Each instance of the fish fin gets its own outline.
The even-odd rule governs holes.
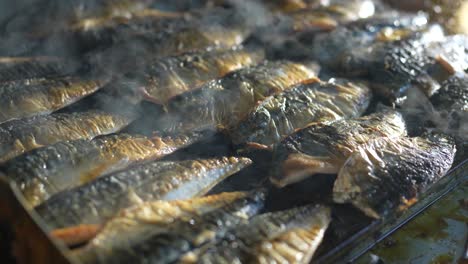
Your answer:
[[[314,83],[321,82],[321,80],[320,79],[316,77],[314,77],[301,81],[301,84],[305,84],[305,85]]]
[[[101,225],[92,224],[90,225],[80,225],[69,227],[54,230],[50,232],[50,235],[66,244],[68,246],[72,246],[82,244],[87,242],[96,236],[101,229]]]
[[[281,178],[269,178],[273,183],[279,187],[283,187],[290,184],[301,181],[310,176],[316,174],[337,174],[340,168],[340,162],[338,162],[332,158],[328,157],[318,157],[310,156],[302,154],[292,154],[282,163],[282,173]]]
[[[446,70],[448,74],[453,75],[456,73],[456,70],[452,63],[444,56],[445,55],[440,54],[439,55],[435,57],[436,62],[442,66],[444,70]]]
[[[245,144],[247,148],[249,148],[259,150],[267,150],[271,151],[272,149],[272,147],[267,145],[262,144],[254,142],[248,142]]]

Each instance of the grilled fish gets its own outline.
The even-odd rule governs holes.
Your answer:
[[[79,68],[76,62],[55,57],[0,57],[0,82],[20,80],[24,79],[57,77],[74,73]]]
[[[138,162],[157,159],[174,151],[190,144],[197,140],[197,135],[189,136],[181,136],[173,139],[169,138],[134,136],[126,134],[118,134],[99,137],[92,140],[80,140],[60,142],[46,147],[37,149],[14,158],[3,164],[2,169],[9,178],[17,183],[29,203],[33,206],[37,205],[56,193],[79,185],[94,179],[101,175],[125,168]]]
[[[315,252],[322,240],[331,219],[331,213],[329,208],[322,206],[305,206],[282,211],[260,215],[255,217],[247,224],[236,227],[220,242],[215,245],[210,245],[186,254],[181,260],[182,263],[216,263],[309,263]]]
[[[243,67],[259,63],[264,57],[263,51],[259,50],[250,51],[243,49],[234,49],[225,51],[209,51],[193,53],[152,60],[148,63],[144,63],[142,72],[131,72],[129,77],[123,80],[121,86],[132,86],[136,87],[146,100],[164,105],[170,98],[198,87],[210,80],[216,78]]]
[[[420,195],[446,174],[452,165],[456,149],[454,143],[448,138],[437,135],[432,136],[411,138],[403,137],[377,139],[359,147],[350,157],[340,171],[333,190],[334,201],[341,203],[351,203],[370,217],[379,218],[387,216],[397,210],[401,211],[415,203]]]
[[[30,117],[50,113],[60,109],[84,97],[93,93],[105,84],[105,80],[94,80],[80,79],[76,77],[64,77],[55,79],[33,79],[0,83],[0,123],[13,119]]]
[[[370,91],[365,84],[353,83],[346,80],[337,80],[343,84],[328,82],[323,82],[318,79],[311,79],[288,90],[270,97],[261,102],[239,125],[230,132],[232,140],[236,144],[251,142],[263,145],[270,146],[278,142],[285,136],[289,135],[297,129],[303,128],[310,123],[317,122],[331,121],[343,118],[351,118],[360,116],[366,109],[369,103],[371,96]]]
[[[105,220],[113,216],[122,209],[132,206],[138,201],[187,199],[204,194],[220,181],[249,165],[251,161],[246,158],[225,157],[218,159],[178,161],[165,161],[149,163],[123,171],[101,177],[85,185],[57,194],[39,206],[35,208],[51,228],[60,228],[83,224],[100,224]],[[106,197],[114,197],[110,200]]]
[[[283,140],[274,150],[274,161],[275,167],[272,172],[271,181],[279,186],[284,186],[301,180],[311,175],[319,173],[330,174],[336,174],[349,156],[362,144],[364,144],[373,139],[387,136],[404,136],[407,132],[405,122],[401,114],[395,111],[388,110],[359,118],[353,119],[344,119],[326,123],[316,123],[298,131]]]
[[[173,263],[183,254],[195,248],[205,244],[214,242],[225,234],[231,227],[247,222],[249,218],[257,214],[263,205],[264,198],[263,193],[252,193],[248,195],[240,193],[225,193],[220,195],[185,201],[159,202],[148,203],[123,213],[118,217],[108,222],[101,233],[84,249],[76,252],[75,257],[88,263],[124,263],[144,261],[162,263]]]
[[[129,124],[134,119],[129,115],[124,115],[108,113],[100,111],[86,111],[88,112],[64,113],[58,113],[47,116],[41,116],[24,119],[8,121],[0,125],[0,162],[4,162],[25,152],[44,146],[53,144],[61,141],[81,139],[91,139],[97,136],[114,133],[120,130]]]
[[[288,89],[293,85],[316,76],[316,71],[313,66],[283,61],[277,61],[275,62],[265,62],[257,66],[245,68],[231,73],[222,78],[211,81],[204,85],[199,89],[176,97],[168,103],[168,114],[162,117],[158,122],[162,131],[171,131],[175,129],[190,130],[200,130],[218,127],[229,127],[233,126],[243,117],[254,108],[255,104],[268,96]]]

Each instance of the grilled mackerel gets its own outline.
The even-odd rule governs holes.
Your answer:
[[[229,229],[240,224],[245,224],[252,216],[256,215],[263,206],[264,197],[262,193],[252,193],[247,195],[242,193],[225,193],[220,195],[197,198],[193,200],[165,202],[161,201],[143,204],[135,208],[125,211],[118,217],[108,222],[101,233],[83,249],[76,252],[75,257],[87,263],[114,263],[145,262],[172,263],[180,258],[184,254],[200,246],[214,242],[222,237]]]
[[[25,79],[58,77],[74,73],[78,69],[78,65],[75,61],[66,60],[56,57],[0,57],[0,82],[21,80]]]
[[[216,184],[250,164],[250,160],[246,158],[225,157],[217,159],[180,161],[159,161],[146,164],[123,171],[101,177],[85,185],[55,195],[35,209],[43,218],[51,229],[60,228],[83,224],[101,224],[121,210],[144,201],[159,200],[176,200],[187,199],[205,194]]]
[[[240,122],[238,126],[230,131],[231,137],[235,144],[252,143],[266,146],[270,146],[277,143],[284,137],[301,128],[313,122],[318,122],[331,121],[346,118],[352,118],[360,116],[368,107],[371,96],[370,91],[366,85],[359,83],[353,83],[346,80],[338,80],[341,84],[330,82],[323,82],[317,79],[311,79],[290,89],[267,98],[263,101],[244,119]]]
[[[179,96],[170,101],[168,105],[168,114],[157,121],[162,131],[185,130],[195,130],[212,129],[218,127],[232,127],[253,109],[256,103],[275,93],[290,89],[292,85],[296,84],[313,77],[317,74],[313,66],[283,61],[278,61],[274,62],[265,62],[257,66],[245,68],[231,73],[222,78],[211,81],[204,85],[199,89]]]
[[[397,211],[404,210],[416,202],[419,196],[433,184],[443,177],[452,165],[456,149],[454,143],[446,137],[438,135],[432,135],[424,138],[419,137],[413,138],[402,137],[396,138],[381,138],[370,142],[357,148],[340,171],[333,190],[334,201],[341,203],[351,203],[370,217],[378,218],[387,216]]]
[[[187,254],[181,259],[183,263],[279,263],[309,263],[316,250],[320,244],[331,219],[331,213],[329,208],[322,206],[306,206],[282,211],[255,216],[248,224],[238,226],[231,230],[223,240],[215,245],[206,246]]]
[[[105,80],[91,80],[74,77],[63,77],[54,79],[30,79],[0,83],[0,123],[13,119],[24,118],[51,113],[73,103],[82,98],[93,93],[105,84]]]
[[[46,116],[41,116],[24,119],[8,121],[0,125],[0,162],[4,162],[21,154],[40,147],[50,145],[62,141],[81,139],[92,139],[97,136],[109,134],[117,132],[129,124],[133,119],[131,116],[90,110],[86,112],[66,113],[58,113]]]
[[[404,136],[407,132],[405,123],[401,114],[395,111],[387,110],[389,111],[380,112],[359,118],[338,120],[338,121],[313,124],[292,134],[281,142],[274,150],[275,167],[272,171],[271,181],[279,186],[284,186],[301,180],[308,176],[320,173],[329,174],[336,174],[349,156],[361,145],[379,137]]]
[[[141,72],[133,72],[127,75],[128,77],[121,81],[120,86],[132,86],[138,90],[145,100],[161,104],[165,104],[170,98],[199,87],[208,81],[225,75],[230,72],[241,68],[259,63],[264,57],[263,51],[259,50],[255,50],[251,51],[239,48],[225,51],[221,50],[196,52],[192,53],[153,60],[144,64]]]
[[[125,168],[133,164],[149,160],[154,160],[192,143],[198,139],[197,135],[168,138],[134,136],[126,134],[119,134],[99,137],[92,140],[80,140],[60,142],[43,148],[36,149],[10,160],[2,165],[2,170],[7,176],[18,184],[26,199],[33,206],[37,205],[56,193],[82,184],[92,180],[104,174]]]

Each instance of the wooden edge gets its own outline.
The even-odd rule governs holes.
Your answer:
[[[45,230],[45,225],[37,214],[30,209],[16,186],[8,181],[5,177],[0,175],[0,250],[0,260],[12,260],[19,264],[31,263],[44,264],[49,263],[72,264],[76,262],[66,256],[68,249],[62,244],[49,236]]]

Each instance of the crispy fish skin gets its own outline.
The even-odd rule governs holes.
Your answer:
[[[162,161],[145,164],[123,171],[101,177],[89,183],[56,195],[34,209],[44,219],[50,228],[60,228],[82,224],[100,224],[114,215],[122,209],[132,206],[142,201],[161,200],[176,200],[187,199],[202,195],[209,191],[215,184],[251,164],[251,160],[246,158],[225,157],[217,159],[178,161]],[[113,197],[113,199],[106,198]]]
[[[275,167],[272,171],[271,181],[281,187],[301,180],[304,178],[317,173],[336,174],[349,156],[362,144],[364,144],[373,139],[381,137],[400,136],[405,136],[407,132],[405,123],[401,114],[395,111],[388,110],[362,117],[353,119],[344,119],[331,122],[319,123],[313,124],[303,129],[299,130],[282,141],[274,150]]]
[[[2,165],[2,169],[9,178],[17,183],[30,205],[34,206],[39,204],[58,192],[74,187],[92,180],[104,174],[125,168],[136,163],[160,158],[194,142],[198,138],[194,135],[190,137],[184,136],[173,138],[167,138],[136,136],[125,134],[119,134],[99,137],[92,140],[80,140],[60,142],[43,148],[36,149],[10,160]]]
[[[180,263],[296,263],[309,263],[312,257],[323,238],[325,232],[331,220],[331,212],[329,208],[324,206],[311,206],[307,206],[256,216],[247,224],[238,226],[227,235],[224,240],[210,247],[205,247],[187,254],[181,259]]]
[[[456,147],[452,140],[440,135],[432,135],[425,138],[420,137],[412,138],[403,137],[395,138],[383,138],[372,141],[365,145],[359,147],[350,157],[340,171],[333,190],[334,201],[340,203],[351,203],[369,216],[375,218],[385,217],[397,211],[401,211],[407,208],[417,201],[419,195],[445,175],[452,165],[456,151]]]
[[[223,76],[230,72],[241,68],[259,63],[264,57],[263,51],[259,50],[250,51],[243,49],[234,49],[225,51],[211,51],[199,52],[159,59],[149,63],[144,74],[140,90],[146,100],[161,104],[165,104],[170,98],[196,88],[210,80]]]
[[[34,79],[8,82],[0,84],[0,123],[13,119],[30,117],[50,113],[60,109],[84,97],[93,93],[105,84],[105,80],[91,80],[81,79],[77,77],[64,77],[55,79]]]
[[[64,113],[58,113],[46,116],[39,116],[25,119],[13,120],[0,124],[0,162],[4,162],[26,152],[40,147],[50,145],[62,141],[82,139],[92,139],[97,136],[109,134],[117,132],[129,124],[133,119],[132,117],[123,115],[90,110],[86,112]]]
[[[77,62],[62,59],[58,57],[0,57],[0,82],[20,80],[24,79],[57,77],[74,73],[78,68]]]
[[[125,241],[118,239],[109,243],[102,243],[102,237],[108,241],[108,234],[113,235],[114,232],[110,230],[102,233],[91,242],[84,251],[80,251],[77,256],[88,263],[127,263],[131,261],[141,262],[143,259],[148,262],[167,263],[173,263],[183,254],[199,246],[216,241],[226,233],[232,227],[246,222],[260,211],[263,205],[264,197],[263,193],[252,193],[234,199],[230,199],[220,206],[212,207],[207,210],[203,208],[205,204],[200,206],[201,210],[197,209],[184,208],[180,216],[161,221],[161,213],[167,214],[164,207],[155,207],[153,212],[146,210],[143,220],[135,219],[116,218],[106,225],[118,224],[116,228],[125,229],[118,235],[125,234]],[[163,219],[168,218],[164,215]],[[178,203],[174,201],[169,203]],[[176,212],[180,210],[171,210]]]
[[[259,65],[238,70],[231,73],[222,78],[211,81],[201,87],[201,88],[177,97],[170,101],[168,105],[168,114],[162,117],[158,122],[161,131],[172,131],[176,129],[187,130],[197,130],[210,129],[218,127],[232,127],[253,109],[256,103],[275,93],[288,89],[293,85],[305,80],[313,77],[317,74],[312,66],[285,61],[279,61],[271,62],[267,61]]]
[[[342,79],[343,84],[340,84],[311,79],[288,90],[270,97],[261,102],[238,126],[230,131],[231,138],[235,144],[240,144],[250,142],[270,146],[278,143],[281,139],[297,130],[313,122],[320,122],[337,120],[343,118],[354,118],[360,116],[367,108],[371,98],[371,94],[369,88],[364,84],[354,83]]]

